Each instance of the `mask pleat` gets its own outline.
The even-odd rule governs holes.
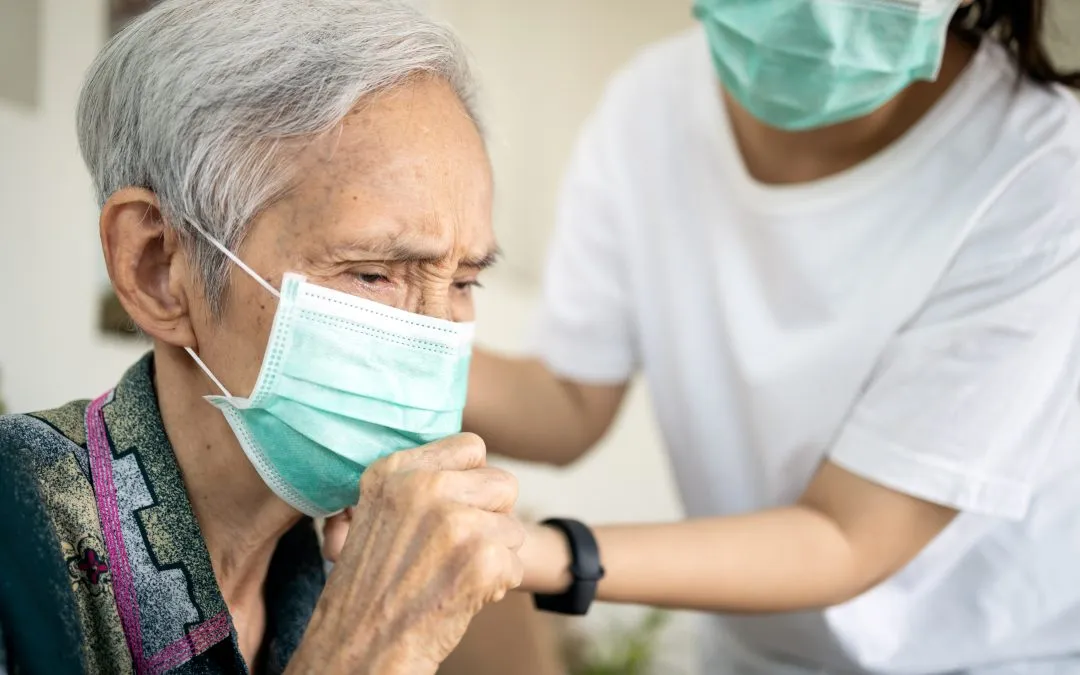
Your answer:
[[[699,0],[695,1],[695,14],[704,26],[721,83],[731,96],[758,119],[772,126],[795,131],[838,123],[874,112],[915,80],[933,80],[940,67],[948,24],[960,0]]]
[[[366,467],[389,454],[433,442],[460,431],[466,396],[473,327],[419,316],[309,284],[299,275],[287,274],[283,280],[278,309],[256,386],[249,398],[209,397],[210,402],[223,409],[242,446],[276,494],[311,516],[327,515],[357,502],[359,478]]]
[[[469,356],[452,356],[432,351],[420,344],[408,345],[390,336],[366,333],[356,328],[346,328],[320,319],[298,325],[292,336],[289,353],[284,360],[283,374],[289,379],[312,384],[308,392],[325,391],[325,396],[377,398],[396,404],[418,409],[435,410],[460,410],[464,404]]]
[[[273,409],[273,405],[279,402],[292,404],[337,415],[344,419],[353,419],[408,431],[427,431],[448,434],[457,433],[460,429],[462,406],[450,406],[443,410],[424,409],[406,406],[375,397],[353,396],[345,397],[316,383],[285,378],[268,409]]]

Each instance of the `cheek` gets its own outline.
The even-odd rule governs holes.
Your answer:
[[[277,305],[276,299],[248,279],[246,284],[234,275],[231,292],[224,313],[215,331],[215,344],[219,353],[218,361],[226,365],[231,372],[224,374],[225,381],[231,383],[232,393],[243,396],[249,395],[258,377]]]
[[[230,273],[230,279],[227,285],[225,310],[221,324],[227,326],[232,333],[241,336],[248,337],[268,334],[277,306],[277,299],[244,272],[234,269]],[[276,283],[276,278],[270,281]]]
[[[277,299],[268,298],[260,298],[254,305],[248,313],[251,318],[251,331],[256,337],[258,342],[264,344],[268,339],[272,325],[277,303]]]
[[[471,293],[465,294],[454,292],[454,298],[452,302],[452,311],[451,313],[453,321],[462,323],[475,321],[475,304]]]

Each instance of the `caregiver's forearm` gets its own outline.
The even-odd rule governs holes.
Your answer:
[[[825,607],[847,601],[878,581],[861,564],[835,523],[813,510],[797,506],[735,517],[695,520],[666,525],[615,526],[602,528],[597,533],[608,573],[600,588],[600,599],[609,601],[724,612],[779,612]]]
[[[857,560],[841,531],[829,519],[805,507],[790,507],[742,516],[694,520],[663,524],[605,526],[594,528],[606,574],[599,586],[598,600],[694,610],[729,612],[778,612],[828,606],[842,602],[871,585],[874,579],[860,569]],[[569,575],[561,565],[547,568],[562,571],[551,576],[535,576],[524,581],[529,591],[561,592],[569,582]],[[542,534],[551,546],[559,544],[560,533]]]
[[[464,418],[464,430],[475,433],[484,439],[490,452],[517,459],[565,465],[579,458],[607,431],[625,392],[625,385],[605,386],[582,385],[557,378],[540,361],[502,357],[477,348],[472,359],[468,400]]]
[[[595,527],[606,575],[599,587],[600,600],[722,612],[776,612],[820,608],[842,603],[871,588],[904,566],[952,521],[957,512],[871,482],[825,461],[797,505],[734,516],[690,520],[681,523]],[[543,592],[561,592],[569,582],[569,554],[562,534],[550,528],[538,528],[521,553],[526,565],[525,589]]]

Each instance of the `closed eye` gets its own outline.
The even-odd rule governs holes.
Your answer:
[[[386,275],[371,273],[369,274],[358,274],[356,277],[366,284],[375,285],[390,282],[389,278]]]

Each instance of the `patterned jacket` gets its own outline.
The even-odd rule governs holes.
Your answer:
[[[50,520],[56,556],[67,569],[67,582],[82,643],[82,660],[86,673],[182,673],[201,674],[248,673],[239,651],[235,630],[215,578],[211,562],[160,416],[153,380],[153,358],[149,354],[129,370],[115,389],[94,402],[78,401],[48,412],[0,417],[0,461],[32,476],[36,483],[24,499],[36,499]],[[299,642],[325,581],[325,568],[311,520],[304,519],[281,540],[273,558],[265,586],[267,616],[266,633],[258,661],[261,673],[281,673]],[[14,670],[2,645],[14,632],[0,613],[0,674]]]

